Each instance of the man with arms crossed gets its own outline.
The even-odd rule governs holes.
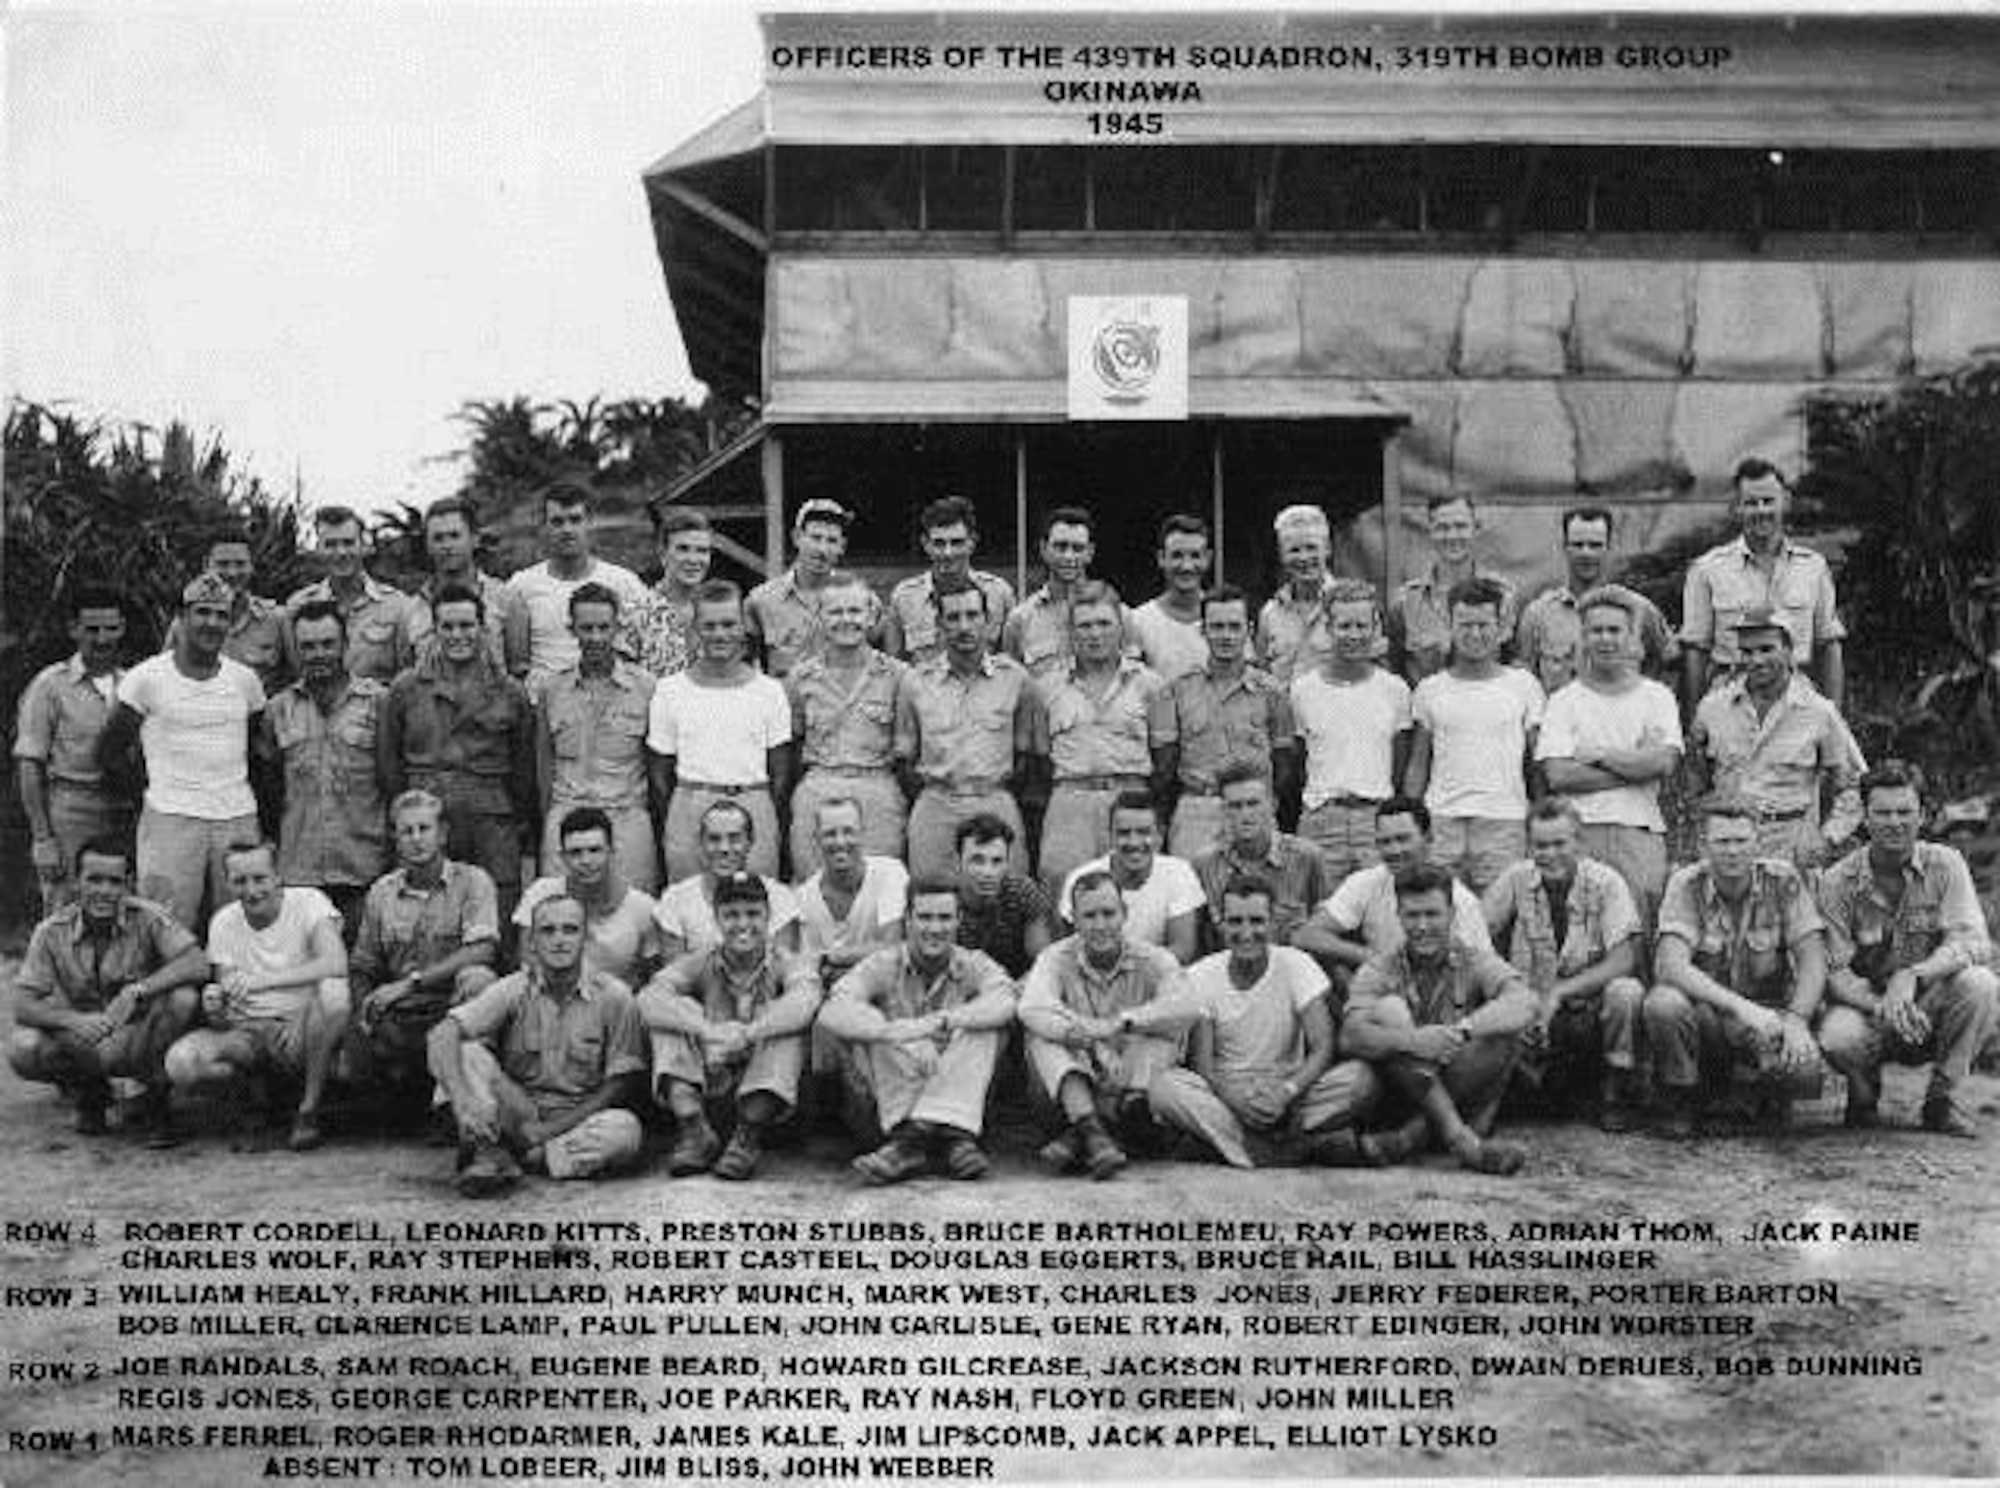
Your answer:
[[[583,966],[585,918],[582,906],[566,896],[552,896],[537,905],[521,969],[449,1011],[432,1030],[428,1045],[429,1066],[452,1108],[460,1139],[459,1191],[471,1198],[496,1194],[518,1182],[524,1168],[559,1180],[592,1177],[632,1165],[640,1155],[644,1134],[635,1108],[644,1099],[647,1059],[644,1031],[633,998],[623,984]]]
[[[201,992],[205,1026],[183,1035],[165,1053],[165,1072],[174,1086],[186,1089],[269,1073],[298,1083],[300,1093],[288,1140],[292,1151],[312,1150],[324,1141],[318,1112],[326,1079],[346,1033],[350,1011],[348,964],[338,911],[319,889],[283,886],[278,876],[276,850],[267,842],[243,842],[227,849],[226,866],[234,901],[218,911],[210,925],[207,950],[213,980]]]

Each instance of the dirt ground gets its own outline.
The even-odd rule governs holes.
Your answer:
[[[1429,1409],[1267,1411],[1253,1403],[1265,1378],[1176,1410],[1139,1407],[1126,1379],[1124,1409],[926,1408],[907,1419],[958,1423],[1062,1422],[1069,1448],[989,1447],[943,1458],[955,1477],[988,1472],[1000,1480],[1690,1474],[2000,1475],[2000,1082],[1976,1084],[1989,1135],[1974,1143],[1898,1129],[1855,1135],[1825,1107],[1787,1136],[1733,1134],[1688,1145],[1605,1135],[1580,1124],[1526,1124],[1516,1128],[1534,1150],[1529,1169],[1515,1180],[1465,1175],[1437,1162],[1400,1172],[1284,1171],[1256,1175],[1186,1164],[1135,1166],[1112,1183],[1058,1180],[1038,1171],[1022,1130],[996,1138],[997,1173],[981,1185],[924,1179],[891,1192],[855,1186],[832,1139],[769,1159],[768,1172],[748,1187],[646,1174],[592,1185],[537,1184],[481,1207],[458,1198],[447,1183],[449,1151],[420,1141],[353,1136],[301,1157],[235,1132],[212,1112],[208,1131],[179,1151],[146,1152],[118,1135],[83,1140],[52,1095],[0,1075],[0,1482],[6,1485],[235,1484],[309,1473],[338,1457],[329,1449],[329,1422],[437,1422],[440,1413],[398,1408],[338,1415],[328,1403],[336,1355],[762,1354],[765,1384],[778,1383],[780,1356],[1000,1352],[1101,1361],[1119,1348],[1130,1355],[1432,1355],[1452,1371]],[[1133,1267],[938,1272],[923,1279],[1039,1283],[1040,1338],[987,1341],[845,1340],[801,1337],[802,1307],[776,1309],[788,1320],[783,1341],[584,1337],[583,1316],[600,1309],[558,1305],[556,1341],[297,1338],[204,1341],[120,1338],[119,1286],[136,1280],[373,1282],[380,1271],[141,1273],[125,1267],[126,1224],[148,1220],[372,1220],[388,1235],[436,1219],[619,1220],[652,1237],[662,1221],[766,1219],[918,1222],[936,1242],[947,1222],[1266,1220],[1288,1241],[1299,1226],[1355,1222],[1374,1272]],[[1497,1246],[1513,1225],[1548,1221],[1713,1225],[1713,1239],[1626,1244],[1657,1269],[1399,1272],[1366,1227],[1442,1221],[1483,1225]],[[1686,1307],[1669,1298],[1640,1305],[1497,1309],[1336,1305],[1330,1287],[1441,1280],[1567,1285],[1835,1283],[1832,1301]],[[120,1357],[219,1351],[317,1362],[319,1376],[262,1383],[316,1391],[308,1409],[216,1410],[214,1379],[203,1409],[139,1410],[115,1377]],[[717,1480],[780,1473],[792,1452],[760,1441],[740,1452],[681,1448],[624,1471],[625,1447],[608,1448],[588,1468],[515,1452],[466,1476],[519,1482]],[[1438,1310],[1499,1317],[1500,1337],[1268,1340],[1246,1336],[1245,1316],[1293,1312],[1413,1316]],[[318,1450],[111,1444],[113,1426],[186,1422],[309,1422]],[[1741,1317],[1749,1332],[1656,1338],[1526,1336],[1529,1317]],[[1225,1339],[1108,1340],[1054,1335],[1055,1314],[1222,1316]],[[1496,1377],[1478,1359],[1558,1360],[1590,1355],[1678,1361],[1687,1375]],[[1060,1284],[1107,1280],[1194,1287],[1195,1305],[1058,1308]],[[827,1413],[665,1411],[650,1404],[657,1388],[693,1382],[642,1380],[648,1408],[628,1415],[632,1443],[649,1443],[656,1427],[743,1422],[794,1426]],[[1810,1359],[1916,1360],[1921,1372],[1845,1378],[1789,1373]],[[1918,1223],[1915,1242],[1833,1239],[1834,1222]],[[1231,1301],[1230,1283],[1307,1284],[1306,1305]],[[1892,1121],[1913,1122],[1917,1076],[1893,1075],[1885,1104]],[[25,1305],[21,1287],[60,1284],[79,1289],[68,1307]],[[380,1451],[373,1480],[444,1481]],[[93,1245],[35,1236],[20,1224],[95,1225]],[[1105,1426],[1143,1439],[1143,1427],[1165,1423],[1156,1440],[1095,1449],[1083,1444]],[[842,1451],[865,1423],[852,1382],[843,1387]],[[94,1448],[51,1449],[47,1431],[96,1432]],[[1213,1430],[1209,1445],[1174,1445],[1172,1431],[1194,1424]],[[1462,1427],[1464,1442],[1437,1447],[1417,1427]],[[1819,1226],[1745,1238],[1757,1224]],[[959,1298],[945,1313],[1005,1312]],[[554,1273],[486,1273],[545,1284]]]

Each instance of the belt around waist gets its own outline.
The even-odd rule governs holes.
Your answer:
[[[768,792],[768,782],[760,782],[741,784],[723,784],[690,779],[681,779],[676,784],[681,787],[729,796],[738,796]]]
[[[856,765],[833,765],[808,762],[807,775],[819,774],[842,778],[883,778],[892,776],[891,767],[886,763],[878,766]]]
[[[1387,798],[1374,798],[1344,793],[1329,796],[1316,803],[1314,809],[1319,806],[1332,806],[1344,809],[1355,810],[1365,809],[1372,810],[1380,806],[1382,800]]]
[[[924,784],[925,790],[951,796],[983,796],[1004,792],[1005,782],[998,778],[953,781],[929,777]]]
[[[105,794],[107,788],[101,780],[88,782],[68,779],[62,777],[50,776],[45,779],[50,790],[63,790],[82,794],[101,795]]]
[[[1144,788],[1149,784],[1147,776],[1137,774],[1107,774],[1059,778],[1053,783],[1057,789],[1066,788],[1077,790],[1102,791],[1120,790],[1130,788]]]

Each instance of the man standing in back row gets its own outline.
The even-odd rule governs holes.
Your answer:
[[[952,494],[926,505],[920,519],[922,549],[931,567],[900,582],[891,591],[882,650],[892,656],[916,665],[944,653],[944,643],[933,598],[939,582],[969,580],[985,597],[988,620],[988,648],[998,649],[1004,621],[1014,606],[1014,591],[1005,579],[970,566],[978,541],[976,510],[968,499]]]

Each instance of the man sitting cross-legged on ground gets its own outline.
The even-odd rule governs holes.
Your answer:
[[[1060,1172],[1082,1165],[1095,1179],[1108,1178],[1126,1164],[1126,1154],[1106,1125],[1132,1145],[1149,1145],[1153,1129],[1147,1097],[1155,1079],[1177,1065],[1183,1031],[1198,1011],[1180,964],[1169,950],[1130,938],[1125,897],[1109,871],[1087,869],[1071,880],[1070,900],[1077,933],[1050,946],[1037,959],[1024,984],[1019,1008],[1035,1105],[1062,1121],[1065,1130],[1041,1150],[1042,1159]]]
[[[1282,1161],[1338,1162],[1355,1160],[1353,1124],[1372,1105],[1377,1085],[1366,1067],[1352,1061],[1335,1064],[1334,1028],[1327,1003],[1328,979],[1315,961],[1301,950],[1271,945],[1273,889],[1265,879],[1243,874],[1222,889],[1221,934],[1228,949],[1198,961],[1188,972],[1198,1009],[1186,1069],[1170,1070],[1152,1082],[1148,1096],[1156,1119],[1189,1134],[1233,1167],[1246,1168]]]
[[[621,982],[584,967],[585,909],[576,899],[560,893],[541,900],[533,913],[521,971],[502,978],[440,1019],[428,1041],[429,1064],[452,1109],[460,1139],[459,1190],[471,1198],[495,1194],[517,1182],[524,1167],[556,1179],[587,1178],[631,1165],[640,1154],[644,1135],[635,1109],[644,1096],[647,1056],[644,1030],[633,998]]]
[[[822,1000],[819,980],[808,960],[773,948],[769,936],[769,896],[760,877],[741,871],[717,883],[714,908],[722,936],[721,945],[682,957],[657,975],[640,994],[638,1010],[652,1038],[656,1099],[672,1113],[677,1128],[668,1168],[675,1177],[709,1171],[732,1181],[751,1177],[761,1156],[766,1134],[796,1108],[812,1024]],[[710,1117],[732,1131],[726,1148],[719,1140]]]
[[[205,1026],[183,1035],[167,1052],[164,1067],[173,1085],[187,1089],[271,1072],[300,1084],[300,1095],[288,1142],[294,1151],[320,1146],[319,1106],[328,1072],[345,1036],[350,1010],[347,955],[338,911],[319,889],[281,884],[273,845],[263,842],[233,844],[224,853],[225,872],[236,901],[217,911],[210,924],[207,950],[213,978],[201,993]]]
[[[835,984],[820,1014],[819,1027],[839,1043],[841,1071],[858,1108],[872,1106],[872,1124],[888,1135],[883,1145],[855,1159],[854,1168],[871,1184],[895,1183],[925,1170],[935,1152],[947,1174],[966,1181],[985,1177],[990,1165],[978,1141],[995,1066],[1015,1013],[1015,986],[999,965],[984,954],[956,946],[960,907],[956,883],[943,877],[920,876],[909,889],[904,944],[876,951]]]
[[[1359,1141],[1363,1158],[1384,1165],[1406,1160],[1434,1140],[1474,1171],[1509,1175],[1521,1168],[1526,1155],[1518,1146],[1486,1137],[1520,1050],[1520,1035],[1536,1020],[1538,1000],[1521,975],[1491,951],[1478,950],[1452,935],[1451,876],[1436,865],[1420,864],[1399,872],[1394,883],[1403,943],[1366,963],[1351,982],[1341,1033],[1343,1051],[1368,1063],[1383,1086],[1386,1112],[1409,1112],[1403,1123],[1365,1134]]]
[[[193,1021],[198,1007],[197,985],[207,976],[207,962],[197,941],[164,907],[131,896],[132,851],[117,839],[93,838],[81,844],[69,869],[74,898],[36,926],[17,979],[16,1028],[8,1044],[8,1061],[18,1078],[57,1085],[75,1098],[77,1130],[89,1136],[104,1132],[112,1077],[134,1078],[148,1084],[156,1123],[152,1145],[169,1145],[173,1139],[163,1064],[164,1052]]]

